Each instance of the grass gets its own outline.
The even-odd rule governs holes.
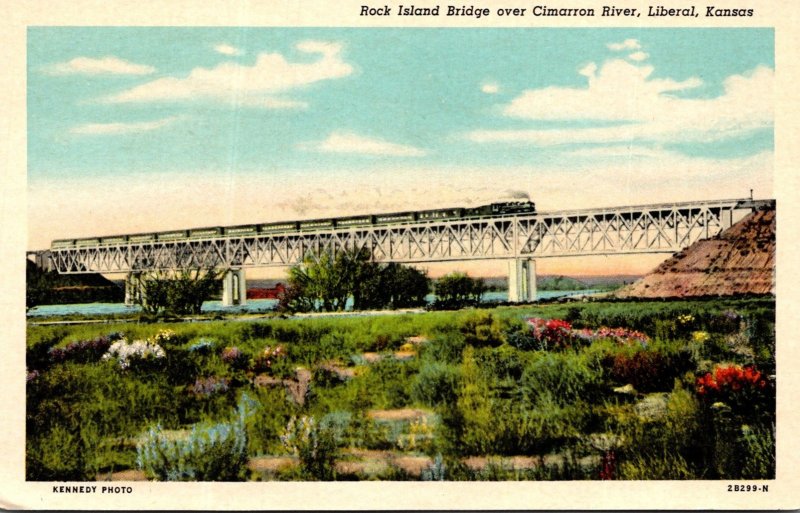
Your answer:
[[[418,314],[226,321],[27,326],[28,371],[36,370],[27,384],[27,479],[32,480],[86,479],[136,468],[136,450],[144,432],[158,424],[165,430],[191,430],[193,426],[227,422],[245,392],[258,406],[246,422],[248,467],[240,469],[245,479],[413,479],[443,477],[447,479],[706,479],[774,476],[774,384],[722,409],[696,394],[695,380],[719,364],[753,365],[765,375],[774,374],[774,300],[767,298],[659,302],[603,301],[430,312]],[[644,345],[601,340],[551,350],[520,349],[506,343],[510,334],[525,329],[526,317],[567,319],[576,328],[621,327],[645,332],[651,339]],[[54,362],[49,351],[119,331],[127,340],[152,339],[164,329],[175,333],[162,343],[167,357],[122,370],[112,362],[83,358]],[[319,440],[331,440],[325,455],[304,447],[303,463],[268,466],[269,462],[299,461],[281,440],[293,419],[311,418]],[[381,462],[354,458],[352,451],[379,451]],[[258,360],[266,347],[284,349],[280,356]],[[234,347],[242,356],[229,359]]]

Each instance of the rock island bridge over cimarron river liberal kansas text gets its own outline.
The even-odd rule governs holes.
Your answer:
[[[509,302],[529,301],[536,297],[535,259],[573,256],[651,253],[674,253],[699,240],[717,235],[749,212],[764,206],[773,205],[774,201],[745,198],[546,212],[537,212],[532,202],[497,203],[475,208],[453,208],[223,227],[199,228],[150,233],[54,240],[49,250],[28,253],[40,267],[54,269],[63,274],[98,273],[127,273],[125,298],[130,298],[132,288],[137,287],[142,274],[149,271],[207,268],[223,269],[223,304],[230,306],[245,302],[245,268],[294,265],[304,260],[342,251],[368,250],[375,261],[411,263],[495,259],[509,260]]]

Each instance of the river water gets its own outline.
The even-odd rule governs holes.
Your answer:
[[[46,305],[36,306],[27,312],[27,317],[35,317],[77,315],[102,315],[136,313],[142,310],[139,306],[128,306],[121,303],[89,303],[87,304]],[[216,312],[233,313],[237,312],[248,313],[260,313],[270,311],[277,305],[278,301],[273,299],[250,299],[245,306],[229,307],[223,307],[220,301],[207,301],[203,303],[202,311],[210,313]],[[592,294],[599,291],[592,289],[573,291],[537,291],[537,300],[576,295]],[[483,303],[507,302],[507,291],[488,292],[483,295]],[[435,296],[431,294],[427,298],[430,303],[435,300]]]

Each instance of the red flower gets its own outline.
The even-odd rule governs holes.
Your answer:
[[[713,392],[724,395],[733,392],[737,392],[754,389],[762,389],[766,387],[766,381],[762,379],[762,373],[751,366],[743,367],[736,365],[729,365],[727,366],[718,366],[713,373],[708,373],[697,380],[697,392],[701,395],[707,395]]]

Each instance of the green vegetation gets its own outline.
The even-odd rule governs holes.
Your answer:
[[[336,256],[324,255],[318,260],[308,258],[301,265],[293,266],[289,272],[289,285],[279,304],[279,311],[298,312],[321,311],[327,312],[344,310],[349,299],[353,301],[352,310],[417,307],[426,304],[425,298],[430,288],[429,280],[423,271],[393,263],[383,264],[372,261],[371,255],[367,250],[358,251],[337,253]]]
[[[219,480],[443,479],[447,480],[590,479],[731,479],[775,477],[774,299],[755,298],[701,301],[649,302],[592,302],[378,316],[181,323],[29,326],[27,341],[27,480],[89,480],[136,468],[150,479]]]
[[[204,301],[208,300],[220,288],[221,274],[211,269],[207,270],[195,269],[172,272],[155,272],[144,274],[140,277],[141,288],[140,292],[136,297],[136,303],[141,306],[145,316],[199,314]]]
[[[483,280],[471,278],[465,273],[455,272],[437,279],[435,286],[435,292],[437,299],[433,306],[437,309],[457,309],[469,306],[476,306],[480,303],[483,293],[486,292],[486,286]]]

